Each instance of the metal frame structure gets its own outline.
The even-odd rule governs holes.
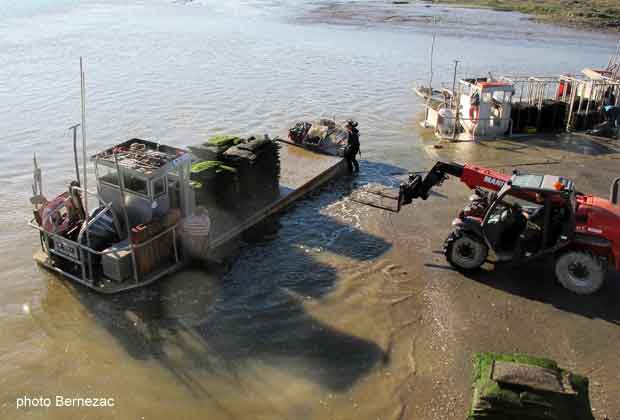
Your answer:
[[[81,240],[88,234],[89,230],[113,205],[112,201],[106,202],[99,194],[78,186],[72,185],[70,191],[77,191],[83,194],[83,203],[88,202],[88,196],[96,197],[103,206],[104,210],[91,219],[86,216],[76,241],[70,239],[42,227],[44,221],[39,225],[34,218],[29,221],[29,226],[39,231],[41,236],[41,252],[46,256],[38,258],[39,262],[46,267],[84,285],[104,293],[114,293],[139,287],[153,282],[164,276],[181,268],[185,264],[178,251],[177,240],[180,221],[139,244],[130,243],[126,246],[100,251],[91,248],[89,240],[85,246]],[[146,275],[138,272],[138,265],[136,259],[136,251],[169,234],[171,235],[174,258],[174,263],[170,266]],[[133,282],[128,281],[116,283],[102,276],[96,277],[91,257],[120,252],[129,252],[131,257]],[[120,203],[125,220],[126,237],[129,237],[131,228],[125,206],[125,188],[121,169],[116,154],[113,154],[119,183],[118,187],[121,195]],[[189,171],[190,160],[188,155],[183,155],[171,162],[178,172],[179,182],[183,182],[185,172]],[[79,266],[80,275],[74,274],[55,265],[53,261],[53,255]],[[54,249],[59,243],[64,252]],[[159,171],[154,179],[160,179],[162,175]],[[166,176],[165,167],[161,172]],[[97,161],[96,154],[94,160],[97,167]],[[179,197],[183,200],[189,197]]]
[[[587,119],[594,112],[601,112],[605,93],[611,91],[614,95],[616,99],[613,105],[618,106],[620,103],[620,79],[615,79],[603,78],[599,80],[589,79],[574,79],[574,83],[569,103],[569,108],[566,123],[566,131],[570,131],[576,116],[583,113]],[[593,102],[598,109],[592,109]],[[584,100],[587,101],[584,108]],[[577,101],[577,107],[574,106]]]

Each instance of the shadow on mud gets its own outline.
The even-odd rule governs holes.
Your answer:
[[[558,309],[593,319],[600,319],[611,323],[620,325],[620,307],[617,302],[620,291],[620,273],[609,273],[602,289],[592,295],[582,296],[572,293],[561,286],[556,280],[553,268],[553,261],[540,261],[522,265],[517,268],[499,267],[489,271],[483,270],[466,276],[471,279],[488,286],[514,295],[548,304]]]
[[[545,149],[549,149],[563,153],[567,152],[589,156],[599,156],[620,153],[620,142],[613,140],[598,139],[586,135],[576,134],[559,134],[557,135],[544,135],[533,137],[515,138],[511,139],[509,144],[504,147],[496,147],[502,151],[526,155],[531,154],[531,147],[533,146]]]
[[[320,255],[333,254],[354,264],[375,259],[385,253],[392,245],[381,238],[364,232],[350,225],[347,211],[340,217],[324,214],[323,210],[331,206],[341,206],[344,198],[355,188],[371,181],[393,186],[393,176],[405,174],[405,170],[387,165],[363,162],[361,167],[368,172],[358,177],[344,176],[324,186],[281,216],[267,230],[267,239],[255,233],[251,236],[255,243],[242,245],[228,263],[203,269],[192,268],[148,287],[112,296],[99,295],[78,285],[67,283],[68,288],[106,330],[136,359],[156,361],[173,373],[190,391],[201,395],[210,393],[204,383],[197,379],[204,373],[238,383],[242,389],[248,376],[247,363],[261,363],[324,386],[333,391],[345,391],[378,365],[389,363],[389,355],[376,343],[341,331],[315,318],[306,311],[303,302],[323,298],[334,288],[338,278],[337,268],[319,259]]]
[[[559,163],[569,158],[574,159],[581,156],[594,157],[617,155],[620,151],[620,144],[619,140],[595,138],[587,135],[570,133],[572,134],[542,135],[527,137],[481,141],[477,143],[469,142],[460,142],[445,144],[438,150],[432,149],[432,154],[436,154],[440,160],[451,160],[476,164],[492,168],[503,168],[512,169],[523,165]],[[578,156],[570,157],[570,153]]]

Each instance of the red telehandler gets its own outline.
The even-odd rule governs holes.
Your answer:
[[[424,177],[418,174],[411,174],[408,181],[400,186],[399,206],[409,204],[416,198],[427,199],[432,188],[439,185],[451,175],[457,178],[475,192],[467,206],[461,210],[453,223],[454,228],[444,243],[444,253],[449,263],[459,271],[470,271],[480,268],[487,259],[490,251],[494,253],[496,263],[520,263],[547,256],[553,256],[555,261],[555,272],[560,284],[578,294],[592,294],[603,285],[608,267],[620,270],[620,232],[619,177],[612,184],[609,200],[577,192],[572,181],[559,176],[523,174],[517,171],[510,175],[481,167],[464,164],[438,162]]]

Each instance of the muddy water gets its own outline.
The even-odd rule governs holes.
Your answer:
[[[409,343],[393,342],[392,335],[399,327],[391,306],[402,299],[417,300],[399,267],[390,265],[391,241],[381,235],[379,214],[346,200],[348,191],[371,180],[392,184],[394,176],[425,165],[424,151],[415,126],[420,107],[411,90],[412,83],[427,79],[428,47],[433,30],[438,32],[435,80],[449,82],[451,59],[462,59],[464,73],[506,72],[547,74],[604,64],[614,48],[613,38],[534,24],[517,15],[419,6],[378,8],[373,2],[225,2],[59,1],[30,0],[0,5],[0,104],[2,141],[0,159],[0,264],[3,282],[0,298],[0,418],[205,418],[396,418],[403,406],[396,391],[413,369]],[[86,56],[89,153],[136,135],[180,146],[202,141],[207,134],[283,133],[291,121],[323,115],[359,119],[362,133],[362,177],[337,181],[282,215],[272,238],[240,248],[234,265],[185,273],[151,287],[116,297],[104,297],[67,285],[33,265],[30,257],[39,239],[23,226],[28,217],[32,152],[36,152],[44,173],[44,187],[50,195],[64,188],[72,178],[70,126],[80,119],[78,58]],[[15,409],[17,396],[115,397],[114,409]],[[428,14],[441,16],[437,27],[428,26]]]

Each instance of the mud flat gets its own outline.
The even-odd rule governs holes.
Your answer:
[[[432,0],[428,3],[466,5],[472,7],[485,7],[500,11],[516,11],[530,15],[539,20],[547,22],[564,24],[598,30],[605,29],[620,31],[620,5],[617,1],[605,0],[594,0],[586,2],[561,0],[530,1],[511,0],[477,0],[464,2],[460,0]]]
[[[590,392],[595,419],[620,417],[620,403],[616,397],[620,389],[617,375],[620,365],[615,349],[620,339],[620,310],[616,302],[620,294],[620,274],[610,274],[602,291],[590,296],[577,296],[563,289],[555,280],[551,264],[542,262],[511,269],[487,267],[479,273],[466,276],[451,269],[441,252],[443,241],[451,229],[450,222],[466,202],[470,191],[456,179],[450,179],[426,201],[419,201],[395,214],[388,215],[383,226],[385,236],[393,238],[393,252],[388,256],[396,268],[407,274],[407,288],[420,291],[416,300],[404,301],[393,306],[393,323],[406,326],[393,335],[393,348],[410,346],[409,355],[415,368],[399,388],[405,414],[402,418],[431,419],[462,419],[471,401],[471,361],[474,353],[480,351],[517,352],[554,358],[577,372],[590,376]],[[429,165],[437,159],[479,164],[508,171],[517,168],[525,172],[557,174],[571,178],[582,191],[606,197],[612,180],[619,175],[620,145],[619,141],[594,139],[583,136],[564,136],[514,141],[490,141],[476,145],[469,143],[451,143],[438,150],[428,146]]]
[[[560,0],[550,0],[541,2],[519,1],[480,0],[467,2],[461,0],[429,1],[328,1],[322,0],[305,7],[295,19],[296,23],[325,24],[362,27],[389,27],[424,32],[440,30],[450,34],[485,37],[492,33],[494,38],[511,39],[518,37],[521,41],[535,37],[569,39],[573,39],[575,34],[570,29],[577,29],[589,32],[596,31],[609,35],[620,30],[620,6],[615,2],[602,0],[591,2],[568,2]]]

